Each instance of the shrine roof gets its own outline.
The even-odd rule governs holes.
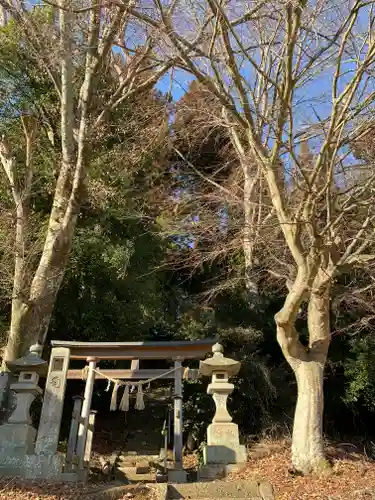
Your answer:
[[[61,347],[70,348],[70,357],[73,359],[85,359],[88,357],[93,356],[99,359],[168,359],[200,359],[205,357],[205,355],[211,353],[212,347],[216,341],[215,339],[204,339],[206,340],[184,341],[135,342],[93,342],[63,341],[55,340],[51,341],[52,348]]]

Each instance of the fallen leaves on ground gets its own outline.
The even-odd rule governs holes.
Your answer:
[[[256,479],[269,481],[274,488],[276,500],[302,500],[306,499],[323,500],[367,500],[375,498],[375,461],[370,460],[358,451],[351,451],[337,445],[328,447],[328,457],[333,460],[333,467],[330,472],[317,476],[295,476],[290,473],[290,449],[284,444],[278,447],[273,445],[271,455],[256,459],[251,459],[245,468],[231,475],[227,480],[248,479]]]
[[[54,483],[50,483],[43,481],[28,481],[15,477],[13,478],[0,478],[0,499],[16,500],[80,500],[86,498],[90,491],[90,486],[85,487],[81,484],[72,484],[68,483],[64,484]]]
[[[327,447],[328,457],[333,460],[333,467],[329,474],[317,476],[294,476],[289,472],[290,466],[290,448],[287,442],[269,442],[260,445],[262,453],[250,452],[250,462],[245,467],[228,477],[228,481],[248,479],[268,480],[274,488],[276,500],[369,500],[375,498],[375,461],[369,459],[351,445],[331,445]],[[98,488],[109,487],[108,483],[91,485],[50,483],[43,481],[28,481],[17,478],[0,478],[0,500],[86,500],[92,497],[93,493],[98,492]],[[150,500],[150,496],[145,490],[123,495],[123,500]],[[186,460],[185,467],[193,466],[193,460]],[[266,447],[268,454],[264,453]]]
[[[0,478],[0,500],[86,500],[91,499],[94,494],[104,487],[110,487],[108,483],[104,484],[88,485],[86,486],[80,483],[67,483],[63,484],[59,483],[52,483],[45,481],[30,481],[15,477],[11,478]],[[153,496],[144,490],[146,489],[134,486],[134,491],[130,491],[124,494],[122,500],[151,500]]]
[[[185,470],[194,470],[197,468],[198,464],[198,458],[196,454],[188,454],[183,456],[183,466]]]

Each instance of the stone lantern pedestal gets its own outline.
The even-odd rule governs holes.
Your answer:
[[[227,409],[227,402],[228,396],[234,391],[234,385],[229,382],[229,377],[236,375],[239,371],[241,364],[234,360],[224,357],[223,352],[223,348],[219,343],[212,347],[213,357],[201,362],[200,365],[200,371],[201,375],[212,377],[212,382],[208,385],[207,393],[212,395],[214,401],[216,406],[216,412],[212,421],[207,430],[207,444],[203,451],[204,465],[217,464],[233,464],[246,462],[246,448],[239,441],[239,433],[237,424],[233,423],[230,415]]]
[[[42,390],[38,385],[39,377],[47,372],[47,362],[41,359],[42,346],[36,345],[31,347],[27,355],[14,361],[6,362],[7,366],[12,373],[18,376],[18,381],[12,384],[10,388],[16,395],[16,406],[7,423],[0,426],[0,475],[8,475],[12,476],[16,475],[25,476],[30,465],[35,449],[36,430],[32,425],[30,414],[30,407],[36,396],[42,394]]]
[[[36,435],[36,430],[32,425],[30,414],[30,407],[36,396],[42,394],[42,391],[38,385],[39,377],[47,372],[47,363],[40,358],[42,346],[37,345],[31,347],[27,355],[14,361],[7,362],[7,366],[12,373],[18,375],[18,381],[12,384],[10,388],[16,395],[16,406],[7,423],[0,426],[0,453],[8,452],[12,454],[32,454],[34,451],[34,446]]]

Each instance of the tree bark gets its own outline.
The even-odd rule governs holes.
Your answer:
[[[13,360],[25,354],[29,346],[37,342],[44,344],[57,295],[62,282],[72,243],[76,220],[76,216],[71,219],[67,230],[57,231],[49,245],[45,245],[38,269],[34,277],[29,294],[24,298],[25,290],[20,298],[13,298],[12,303],[11,324],[6,347],[3,352],[3,362]]]
[[[308,318],[309,346],[305,347],[301,344],[294,326],[298,309],[308,286],[308,280],[304,281],[304,273],[300,272],[286,299],[283,309],[276,315],[277,333],[278,341],[286,359],[294,372],[297,383],[297,400],[293,425],[292,444],[292,464],[297,471],[307,474],[314,472],[321,472],[329,467],[324,451],[323,422],[323,412],[324,402],[323,383],[324,371],[330,340],[330,325],[329,321],[330,307],[329,295],[330,291],[330,283],[329,272],[319,269],[311,286],[308,301]]]
[[[23,326],[25,316],[28,310],[27,305],[20,299],[13,298],[12,302],[11,319],[10,328],[6,345],[3,352],[3,364],[2,369],[6,370],[5,361],[15,360],[22,355],[28,346],[24,347],[25,338],[23,334],[24,329]]]
[[[326,467],[327,463],[325,459],[323,433],[323,383],[324,361],[313,360],[309,361],[300,361],[294,369],[297,382],[297,402],[295,411],[292,440],[292,463],[295,469],[305,474],[315,471],[319,471]]]
[[[246,153],[240,138],[227,113],[223,109],[223,114],[227,124],[232,144],[239,158],[244,177],[243,188],[243,208],[244,212],[243,235],[243,240],[242,242],[244,255],[245,265],[244,279],[248,297],[249,306],[252,308],[260,306],[261,302],[258,283],[256,279],[254,270],[255,258],[254,254],[258,242],[259,228],[262,216],[261,189],[261,181],[262,179],[260,167],[256,162],[252,160],[250,155]]]
[[[15,231],[15,238],[14,273],[12,297],[11,320],[9,335],[9,341],[3,354],[3,360],[10,359],[16,359],[22,350],[22,337],[23,333],[22,324],[22,318],[27,308],[25,301],[28,294],[28,283],[27,242],[29,218],[29,205],[32,181],[33,179],[33,154],[34,142],[36,137],[37,123],[32,117],[25,116],[21,116],[22,123],[26,142],[25,149],[26,154],[25,165],[25,173],[23,182],[20,181],[18,173],[16,169],[17,162],[5,137],[3,137],[0,143],[0,159],[9,182],[16,210]],[[3,363],[3,369],[7,368]],[[10,358],[6,357],[10,354]]]
[[[256,206],[259,211],[259,204],[257,204],[255,199],[256,195],[255,191],[259,186],[259,182],[260,178],[259,171],[255,171],[249,164],[249,160],[243,160],[244,184],[244,197],[243,201],[244,207],[244,224],[243,247],[245,262],[245,284],[250,300],[250,306],[255,306],[259,305],[260,298],[258,285],[254,276],[254,252],[257,242],[257,234],[259,222],[257,219]]]

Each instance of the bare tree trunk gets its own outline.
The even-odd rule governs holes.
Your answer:
[[[304,347],[299,340],[298,334],[294,326],[299,307],[306,294],[309,284],[304,273],[300,272],[289,292],[283,308],[275,317],[277,328],[277,338],[284,354],[295,375],[297,383],[297,401],[293,425],[292,446],[292,463],[295,469],[305,474],[316,472],[329,468],[329,464],[325,457],[324,450],[323,423],[323,410],[324,404],[323,381],[324,369],[330,341],[330,303],[329,299],[330,289],[329,272],[320,269],[313,282],[308,299],[308,317],[309,347]]]
[[[327,463],[325,459],[323,433],[322,425],[323,419],[323,384],[324,358],[320,361],[303,361],[297,362],[294,371],[297,382],[297,402],[295,411],[292,440],[292,462],[295,469],[306,474],[314,471],[318,471],[325,467]]]
[[[259,304],[259,292],[258,285],[254,276],[254,251],[257,245],[257,231],[258,227],[257,212],[256,208],[260,209],[258,203],[257,205],[255,199],[256,195],[255,191],[258,186],[259,189],[259,172],[254,171],[249,164],[249,160],[243,165],[244,179],[244,224],[243,247],[245,262],[245,285],[248,292],[252,307]]]
[[[24,346],[23,326],[24,322],[23,320],[28,309],[27,305],[21,299],[12,299],[11,322],[8,336],[8,340],[3,352],[3,369],[6,369],[5,361],[13,360],[18,358],[23,354],[25,349]]]
[[[223,109],[222,113],[227,123],[231,141],[240,162],[244,177],[243,192],[244,227],[243,232],[243,248],[245,264],[245,286],[247,290],[249,303],[250,307],[256,307],[260,305],[259,287],[254,272],[254,253],[258,243],[259,227],[262,216],[262,208],[260,188],[261,188],[261,175],[260,166],[252,162],[248,153],[247,155],[235,128],[228,117],[228,113]]]
[[[0,27],[2,27],[6,26],[7,22],[7,15],[6,11],[4,7],[0,5]]]
[[[34,142],[36,137],[37,123],[32,117],[26,116],[21,116],[22,123],[26,142],[25,173],[23,181],[21,183],[16,170],[16,160],[8,143],[4,136],[0,142],[0,159],[10,185],[15,206],[16,211],[15,230],[15,242],[14,273],[12,297],[11,319],[11,323],[9,335],[10,340],[3,354],[3,362],[7,359],[16,359],[23,350],[21,346],[23,339],[22,319],[28,308],[26,301],[28,295],[27,242],[29,218],[29,205],[32,181],[33,179],[33,154]],[[3,363],[3,369],[7,368]],[[10,358],[5,357],[9,354]]]
[[[86,62],[84,79],[80,91],[80,99],[78,104],[79,116],[77,121],[74,110],[74,94],[73,90],[74,74],[73,60],[74,48],[72,35],[75,21],[71,9],[70,0],[60,0],[61,92],[60,103],[62,161],[56,185],[53,203],[43,249],[37,268],[28,289],[22,288],[23,293],[22,300],[15,304],[12,310],[11,326],[7,345],[4,351],[3,362],[8,361],[24,354],[26,349],[35,342],[44,343],[58,292],[62,282],[72,245],[77,219],[84,194],[86,172],[89,161],[89,143],[88,139],[89,129],[88,119],[96,73],[101,60],[97,55],[97,48],[99,33],[98,7],[91,9],[88,30],[88,44],[90,48],[86,54]],[[104,46],[109,45],[116,32],[111,30],[106,36]],[[123,15],[120,9],[115,17],[116,27]],[[78,133],[75,139],[76,124],[78,120]]]
[[[30,345],[37,342],[44,344],[57,295],[62,282],[72,243],[76,219],[75,216],[70,222],[68,231],[62,231],[53,239],[53,243],[44,249],[39,266],[33,280],[27,302],[21,298],[13,299],[12,303],[11,324],[7,344],[3,353],[3,362],[13,360],[23,355]]]

